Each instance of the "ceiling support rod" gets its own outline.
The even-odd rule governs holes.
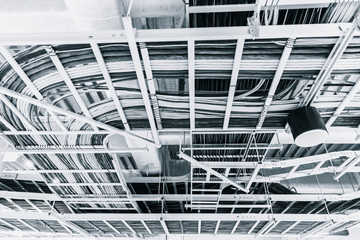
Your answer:
[[[44,97],[43,96],[21,67],[10,53],[6,48],[5,46],[0,46],[0,52],[1,54],[12,67],[14,70],[26,85],[30,90],[33,95],[40,101],[48,102],[44,99]],[[50,110],[48,111],[50,115],[54,120],[60,128],[60,129],[65,132],[69,130],[64,126],[64,124],[53,111]]]
[[[355,84],[350,91],[345,97],[344,99],[337,108],[332,114],[330,118],[327,120],[326,125],[327,128],[331,127],[331,126],[339,116],[349,103],[355,96],[360,89],[360,81],[359,76],[356,76],[357,79]]]
[[[225,116],[224,120],[223,127],[224,130],[228,129],[231,113],[233,103],[237,84],[238,79],[238,75],[240,67],[240,64],[242,56],[244,45],[245,39],[241,38],[243,39],[238,39],[237,41],[234,59],[233,63],[233,67],[230,82],[230,86],[228,94],[227,103],[225,112]]]
[[[181,158],[193,164],[198,167],[203,169],[207,171],[226,182],[247,193],[249,192],[243,187],[221,174],[211,168],[206,166],[182,152],[181,152],[177,155]]]
[[[29,103],[48,110],[51,110],[58,113],[66,116],[72,118],[79,120],[79,121],[91,124],[109,131],[113,133],[115,133],[128,137],[134,138],[138,140],[142,141],[150,145],[157,147],[159,147],[159,145],[155,144],[151,141],[149,140],[128,132],[119,129],[106,124],[76,113],[71,112],[53,105],[48,104],[35,99],[17,92],[13,91],[3,87],[0,87],[0,93],[4,94]]]
[[[131,17],[122,17],[125,32],[127,39],[134,66],[141,92],[145,107],[145,108],[153,137],[156,144],[160,144],[158,133],[156,126],[152,109],[148,94],[148,91],[145,79],[141,62],[137,46],[137,43],[135,38],[135,34],[133,29]]]
[[[195,130],[195,121],[196,117],[195,112],[195,44],[194,40],[189,40],[188,43],[188,76],[189,96],[189,100],[190,120],[190,130]]]
[[[85,103],[78,92],[74,84],[70,78],[65,68],[61,62],[54,49],[50,46],[49,45],[46,49],[48,55],[58,71],[67,86],[78,104],[80,108],[86,117],[91,118],[93,118],[92,117]],[[97,126],[93,124],[92,123],[92,127],[95,131],[99,130]]]
[[[292,50],[295,43],[295,38],[289,38],[287,41],[282,54],[276,71],[266,98],[265,101],[264,106],[261,112],[260,117],[257,124],[256,129],[261,129],[266,117],[268,111],[275,95],[276,91],[277,88],[279,84],[284,71],[289,58]]]
[[[117,94],[115,88],[104,59],[98,44],[94,43],[90,43],[90,45],[94,54],[105,81],[108,87],[110,94],[111,97],[114,102],[115,105],[118,112],[123,125],[126,131],[130,131],[130,127],[127,120],[124,110]]]
[[[156,94],[155,82],[154,81],[151,67],[149,55],[146,43],[140,43],[140,49],[144,67],[145,69],[147,84],[149,88],[150,96],[153,109],[158,130],[162,130],[162,126],[158,101]]]

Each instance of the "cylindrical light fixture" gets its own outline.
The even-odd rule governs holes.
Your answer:
[[[289,114],[288,118],[288,122],[293,136],[295,141],[295,144],[301,147],[309,147],[314,146],[320,144],[324,142],[328,136],[328,133],[325,125],[321,118],[320,114],[316,108],[311,106],[304,106],[293,111]]]

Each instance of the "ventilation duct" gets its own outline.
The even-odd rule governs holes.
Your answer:
[[[99,0],[65,0],[66,5],[72,16],[73,20],[79,31],[93,31],[114,30],[123,29],[122,17],[126,15],[130,5],[131,0],[105,0],[107,1]],[[130,14],[132,18],[138,19],[143,18],[170,18],[174,17],[178,27],[180,27],[184,18],[185,12],[185,5],[183,1],[179,0],[154,0],[150,1],[142,0],[135,0],[132,5]],[[133,21],[137,28],[141,28],[141,25],[147,23],[140,23],[137,21]],[[170,24],[170,19],[168,19],[168,25]]]
[[[327,131],[324,123],[321,118],[320,114],[316,108],[311,106],[304,106],[293,111],[289,114],[288,118],[288,122],[293,136],[295,141],[295,144],[301,147],[309,147],[314,146],[320,144],[324,142],[328,136],[328,132]]]

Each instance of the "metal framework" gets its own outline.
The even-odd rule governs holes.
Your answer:
[[[21,34],[0,34],[0,53],[25,85],[25,90],[16,91],[5,85],[0,86],[0,101],[21,123],[9,121],[5,112],[0,113],[0,122],[5,128],[0,135],[7,143],[27,137],[37,144],[22,147],[14,144],[3,153],[20,154],[38,164],[36,168],[24,166],[21,158],[13,164],[1,155],[0,177],[13,183],[16,187],[0,182],[0,235],[10,239],[20,232],[25,236],[47,237],[110,238],[190,235],[195,234],[230,235],[260,237],[300,237],[304,239],[349,228],[360,223],[360,192],[348,189],[342,194],[316,194],[287,192],[272,194],[269,189],[287,181],[312,177],[331,176],[334,181],[360,181],[360,154],[356,129],[343,126],[338,129],[332,126],[350,109],[357,107],[360,87],[357,74],[348,78],[348,88],[331,96],[324,94],[326,84],[331,85],[331,74],[339,70],[343,76],[349,70],[359,69],[358,63],[342,57],[351,44],[357,45],[359,34],[356,15],[353,23],[337,23],[259,26],[259,36],[255,40],[246,27],[230,27],[134,30],[131,17],[122,17],[125,30],[96,32]],[[90,105],[86,103],[86,91],[80,91],[71,75],[71,70],[52,47],[58,44],[89,44],[100,78],[96,91],[108,91],[120,128],[95,118]],[[82,113],[75,113],[53,104],[41,92],[41,87],[4,45],[44,45],[48,55],[69,92],[74,98]],[[328,142],[333,148],[300,149],[290,150],[296,147],[282,127],[265,125],[270,112],[279,109],[284,112],[272,115],[281,118],[297,106],[311,104],[324,107],[330,134]],[[275,96],[283,81],[299,80],[291,74],[299,62],[292,58],[296,42],[325,37],[330,39],[328,43],[332,49],[325,61],[316,62],[312,68],[303,70],[319,71],[303,87],[304,99],[289,99],[289,105],[281,107]],[[169,107],[157,90],[157,71],[173,71],[178,64],[189,89],[179,101],[184,104],[178,110],[189,127],[167,127],[168,115],[161,110]],[[198,127],[198,121],[209,112],[204,111],[204,98],[211,103],[211,97],[198,97],[196,87],[202,76],[197,73],[206,70],[227,71],[229,84],[220,106],[213,104],[214,116],[222,116],[216,126]],[[254,97],[256,118],[254,126],[239,128],[231,127],[231,118],[247,119],[247,115],[242,115],[243,107],[237,97],[240,82],[248,72],[267,71],[268,80],[264,98]],[[285,0],[271,6],[260,0],[255,4],[240,4],[205,6],[190,6],[186,0],[186,26],[190,26],[191,14],[228,12],[265,11],[269,8],[292,9],[321,8],[335,2],[329,0],[296,2]],[[129,125],[136,118],[127,112],[126,96],[118,94],[130,90],[119,87],[116,73],[135,73],[138,92],[150,129],[135,129]],[[271,44],[281,45],[279,58],[263,62],[269,65],[264,71],[262,65],[250,59],[244,53],[253,41],[271,41]],[[114,133],[141,143],[142,147],[107,148],[101,145],[62,144],[82,138],[102,139]],[[230,59],[215,59],[225,64],[217,68],[216,64],[206,66],[213,60],[205,59],[197,52],[207,41],[217,41],[225,46],[229,45],[234,52]],[[152,58],[152,49],[157,43],[179,45],[186,54],[186,59],[177,59],[167,65]],[[103,53],[107,44],[124,44],[128,47],[130,59],[123,62],[130,69],[122,70],[114,68]],[[37,128],[30,111],[23,110],[29,106],[48,113],[57,129]],[[92,129],[70,129],[65,126],[74,120],[91,125]],[[152,173],[154,155],[163,161],[157,174]],[[177,169],[185,174],[171,176],[171,168],[177,168],[182,162],[190,163]],[[139,159],[150,163],[139,169],[135,161]],[[47,145],[45,139],[57,140],[59,145]],[[29,184],[40,192],[25,192]],[[40,165],[42,159],[50,159],[51,165]],[[334,99],[327,110],[327,99]],[[344,136],[342,130],[355,132]],[[215,136],[212,140],[205,135]]]

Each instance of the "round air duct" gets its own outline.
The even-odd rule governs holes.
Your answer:
[[[309,147],[314,146],[320,144],[324,142],[328,136],[328,133],[324,123],[321,118],[320,114],[316,108],[311,106],[304,106],[293,111],[289,114],[288,118],[288,122],[296,145],[302,147]]]

